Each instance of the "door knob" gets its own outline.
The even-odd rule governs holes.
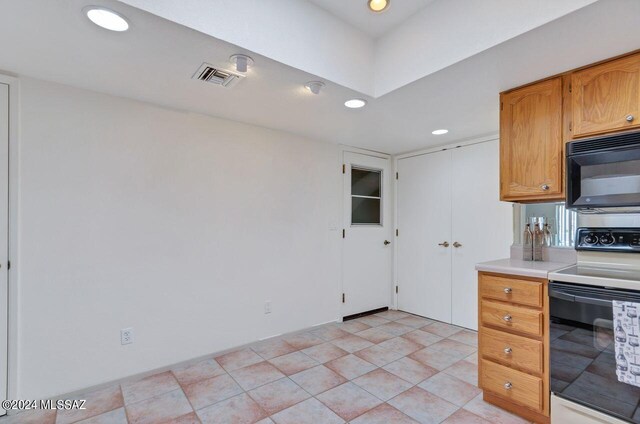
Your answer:
[[[634,116],[632,115],[627,115],[625,119],[627,120],[625,121],[632,122],[634,120]]]
[[[461,244],[456,241],[456,242],[453,243],[453,247],[458,248],[462,246],[462,244]]]
[[[385,239],[384,244],[385,246],[391,243],[390,241],[386,240]]]
[[[442,246],[446,248],[447,247],[449,247],[449,243],[446,241],[443,242],[438,244],[440,246]]]

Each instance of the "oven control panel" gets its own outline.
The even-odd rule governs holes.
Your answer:
[[[605,251],[628,252],[640,252],[640,228],[579,228],[577,232],[576,243],[576,250]]]

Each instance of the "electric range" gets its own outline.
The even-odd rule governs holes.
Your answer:
[[[577,265],[549,273],[550,337],[550,365],[552,400],[551,405],[552,423],[571,424],[640,422],[640,379],[637,385],[619,382],[616,372],[622,353],[616,351],[615,336],[623,321],[627,325],[637,324],[640,308],[628,307],[625,316],[614,318],[613,300],[640,303],[640,228],[579,228],[576,239]],[[630,374],[640,376],[640,339],[635,338],[638,348],[636,356],[634,347],[623,355]]]

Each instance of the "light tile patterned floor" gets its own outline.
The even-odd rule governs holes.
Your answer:
[[[477,336],[475,332],[397,311],[388,311],[340,324],[330,324],[304,332],[266,341],[194,364],[77,397],[87,399],[87,410],[79,411],[23,413],[10,418],[0,419],[0,424],[28,423],[49,424],[59,423],[106,424],[181,423],[268,424],[314,424],[351,422],[355,424],[420,423],[517,424],[525,421],[483,401],[481,392],[477,387]]]

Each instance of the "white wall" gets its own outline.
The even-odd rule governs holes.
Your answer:
[[[12,269],[18,276],[18,398],[44,398],[73,391],[210,353],[264,337],[334,320],[339,316],[340,240],[338,231],[329,231],[329,222],[341,222],[341,153],[337,146],[309,141],[292,135],[228,121],[165,109],[146,104],[31,79],[21,80],[21,133],[19,156],[18,246]],[[130,326],[135,328],[135,344],[120,346],[119,329]],[[273,301],[273,314],[263,315],[264,300]]]

